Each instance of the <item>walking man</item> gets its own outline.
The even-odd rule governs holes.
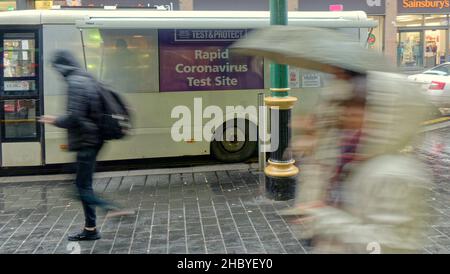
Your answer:
[[[81,233],[69,236],[68,241],[96,240],[102,238],[96,227],[96,205],[110,212],[106,217],[133,214],[134,212],[121,210],[116,206],[109,202],[99,198],[94,193],[92,185],[93,181],[93,174],[95,170],[96,158],[104,142],[100,133],[98,125],[102,108],[102,103],[99,95],[97,91],[98,87],[98,82],[81,68],[73,55],[67,51],[63,50],[56,52],[52,60],[52,65],[64,78],[68,87],[68,98],[67,111],[65,115],[57,117],[49,115],[45,115],[40,118],[40,122],[67,129],[68,133],[68,150],[76,152],[76,178],[75,182],[83,208],[85,217],[85,226]]]

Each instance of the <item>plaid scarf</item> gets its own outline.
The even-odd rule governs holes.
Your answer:
[[[361,130],[356,131],[343,131],[343,137],[339,145],[340,149],[340,155],[339,155],[335,173],[331,180],[327,193],[327,204],[337,207],[341,207],[343,200],[342,194],[343,190],[343,185],[342,184],[345,180],[349,173],[348,164],[354,162],[357,158],[357,149],[361,136]]]

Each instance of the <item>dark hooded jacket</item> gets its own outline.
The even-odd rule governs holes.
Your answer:
[[[64,77],[68,87],[68,99],[66,115],[61,116],[56,119],[55,126],[68,129],[68,146],[70,151],[78,151],[87,147],[98,147],[102,145],[103,141],[99,133],[97,123],[101,106],[101,102],[97,91],[98,83],[95,79],[83,70],[70,52],[66,51],[57,51],[52,60],[53,67]]]

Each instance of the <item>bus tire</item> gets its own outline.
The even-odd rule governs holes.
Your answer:
[[[227,123],[224,123],[221,127],[217,129],[215,136],[216,137],[211,143],[211,154],[218,160],[224,162],[231,163],[242,162],[247,160],[254,155],[257,150],[257,141],[250,140],[250,136],[257,136],[257,129],[255,125],[247,120],[245,120],[245,130],[238,127],[239,124],[236,119],[234,122],[234,126],[230,126],[229,125],[227,129]],[[227,141],[229,136],[234,133],[235,139],[238,135],[242,136],[245,135],[245,141]],[[249,133],[253,130],[252,134]]]

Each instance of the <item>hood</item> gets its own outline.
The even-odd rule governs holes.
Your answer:
[[[416,85],[408,80],[405,76],[393,73],[377,72],[369,72],[367,76],[366,107],[361,139],[359,145],[359,152],[364,158],[385,154],[398,153],[413,142],[429,110],[429,105],[427,99]],[[344,100],[350,98],[352,87],[350,83],[343,81],[336,81],[323,90],[321,94],[321,105],[327,108],[326,113],[321,113],[321,121],[326,122],[318,125],[327,131],[334,129],[337,122],[339,113],[339,107],[333,106],[333,101],[338,100]]]
[[[55,53],[51,61],[52,66],[60,73],[65,77],[66,76],[72,73],[74,71],[82,69],[80,65],[77,61],[74,55],[68,51],[64,50],[61,50],[56,52]]]

